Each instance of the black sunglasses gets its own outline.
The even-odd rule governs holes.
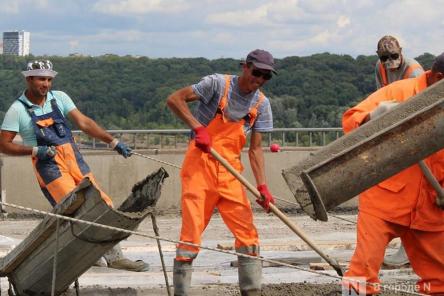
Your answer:
[[[399,58],[399,54],[395,53],[393,54],[387,55],[383,55],[378,58],[383,62],[385,62],[390,58],[392,60],[397,60]]]
[[[272,74],[271,71],[265,71],[265,72],[260,70],[256,68],[254,68],[251,73],[252,73],[253,76],[257,77],[261,77],[265,80],[270,80],[272,78]]]

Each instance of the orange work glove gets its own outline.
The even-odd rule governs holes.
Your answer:
[[[256,202],[264,208],[267,213],[271,212],[270,211],[269,205],[271,201],[272,204],[276,203],[273,197],[269,191],[267,185],[265,184],[260,184],[262,185],[258,185],[257,188],[260,193],[262,197],[262,200],[258,199],[256,199]]]

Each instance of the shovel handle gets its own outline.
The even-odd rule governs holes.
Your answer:
[[[284,213],[277,208],[274,204],[270,203],[269,205],[270,211],[274,214],[285,224],[317,253],[328,263],[335,269],[338,275],[342,276],[343,274],[342,270],[339,264],[332,258],[327,255],[315,245],[315,244],[296,224],[292,223]],[[258,199],[262,199],[260,192],[243,176],[239,172],[233,168],[231,164],[216,151],[212,148],[210,148],[211,155],[215,158],[237,179]]]
[[[439,183],[429,168],[423,160],[422,160],[418,162],[418,164],[427,180],[437,193],[436,202],[437,206],[444,210],[444,190]]]

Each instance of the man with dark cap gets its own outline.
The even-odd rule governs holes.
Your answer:
[[[259,90],[276,72],[274,68],[274,60],[271,54],[264,50],[257,49],[249,53],[245,61],[241,62],[242,72],[241,76],[215,74],[204,77],[199,83],[178,90],[168,97],[167,106],[192,129],[192,138],[189,144],[181,172],[182,186],[182,226],[180,240],[199,245],[201,241],[201,235],[209,222],[214,209],[217,208],[224,221],[235,237],[235,248],[237,252],[254,256],[259,256],[259,245],[258,234],[253,222],[251,206],[241,183],[214,158],[209,153],[211,148],[215,149],[239,172],[243,171],[240,155],[247,139],[247,134],[251,132],[249,151],[250,164],[257,183],[257,188],[264,199],[256,201],[268,212],[270,204],[275,202],[266,185],[261,133],[271,131],[273,127],[271,107],[268,98]],[[178,243],[174,263],[173,278],[175,295],[189,295],[192,269],[192,262],[198,254],[200,248]],[[238,270],[241,295],[260,295],[262,270],[260,261],[245,257],[238,257],[239,265]],[[193,101],[199,101],[196,113],[192,114],[187,104]]]
[[[27,64],[27,69],[21,72],[26,80],[27,88],[12,104],[5,115],[0,134],[0,152],[11,155],[30,155],[41,190],[52,206],[59,203],[87,176],[99,190],[102,198],[108,205],[112,207],[112,202],[109,196],[99,188],[95,179],[72,137],[67,118],[85,133],[94,138],[104,141],[125,158],[129,157],[133,151],[124,143],[114,138],[97,124],[96,122],[79,111],[69,96],[65,92],[51,90],[52,82],[57,73],[49,60],[39,60]],[[142,261],[132,261],[123,257],[119,244],[103,255],[109,267],[134,271],[143,271],[148,269],[149,265]],[[13,140],[17,133],[23,138],[23,144],[14,143]]]
[[[416,60],[405,57],[402,53],[402,49],[399,44],[398,40],[394,37],[389,35],[385,35],[379,40],[377,46],[377,53],[379,58],[376,64],[375,71],[376,85],[378,89],[395,81],[403,79],[416,77],[423,73],[424,71],[421,65]]]
[[[357,230],[357,245],[348,270],[345,276],[354,277],[365,277],[368,283],[377,285],[367,285],[365,292],[360,289],[359,293],[372,294],[379,292],[379,284],[378,273],[383,259],[386,246],[393,238],[400,237],[413,269],[420,278],[418,285],[420,293],[444,295],[444,212],[436,203],[436,192],[425,178],[419,166],[415,164],[360,194],[358,223]],[[346,111],[343,116],[343,130],[347,133],[368,121],[374,119],[393,108],[397,104],[403,102],[444,78],[444,53],[436,58],[430,71],[425,72],[418,77],[396,81],[378,90],[356,106]],[[442,184],[444,179],[444,150],[440,150],[424,160],[435,176]],[[353,288],[358,286],[350,283]]]

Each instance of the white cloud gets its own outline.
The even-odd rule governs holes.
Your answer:
[[[346,16],[342,16],[342,15],[338,18],[337,22],[337,26],[340,28],[343,28],[349,26],[351,23],[350,18]]]
[[[68,43],[70,48],[74,50],[75,49],[79,47],[80,45],[80,41],[78,40],[70,40]]]
[[[0,13],[5,14],[18,14],[22,12],[22,10],[28,7],[31,7],[39,9],[45,9],[49,7],[49,5],[48,0],[17,0],[13,1],[9,0],[0,0]]]
[[[263,24],[267,19],[268,5],[264,5],[251,10],[238,10],[234,11],[222,12],[211,14],[206,17],[206,21],[211,24],[215,24],[228,26],[235,27],[239,27],[258,24]]]
[[[15,1],[0,1],[0,4],[2,8],[1,11],[5,14],[9,14],[9,13],[13,14],[17,14],[19,11],[19,3]]]
[[[175,13],[186,10],[188,6],[185,1],[181,0],[113,0],[98,0],[93,6],[94,11],[105,14],[116,15],[120,15],[124,16],[129,14],[132,15],[142,15],[152,13]]]

